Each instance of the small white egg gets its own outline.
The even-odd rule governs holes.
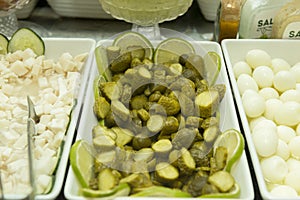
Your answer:
[[[247,74],[242,74],[238,77],[237,82],[238,88],[241,95],[243,95],[244,91],[248,89],[251,89],[255,91],[258,91],[258,86],[256,82],[252,77],[253,76],[251,76]]]
[[[290,70],[291,66],[287,61],[281,58],[273,58],[272,61],[272,67],[275,74],[280,71],[284,70],[288,70],[286,71]]]
[[[292,156],[297,159],[300,159],[300,136],[296,136],[294,137],[289,141],[288,146],[290,150]]]
[[[279,99],[284,102],[290,101],[294,101],[300,103],[300,91],[293,89],[289,89],[291,90],[287,90],[281,94]]]
[[[290,72],[295,75],[296,81],[298,83],[300,83],[300,63],[298,63],[296,64],[290,68]]]
[[[278,125],[277,128],[277,132],[279,139],[283,140],[285,143],[289,143],[291,139],[295,137],[296,135],[295,131],[291,127],[283,125]]]
[[[275,112],[276,114],[277,110],[280,110],[283,104],[279,99],[269,99],[265,101],[265,111],[263,115],[265,115],[263,116],[270,120],[274,120]]]
[[[296,169],[294,170],[289,172],[286,176],[284,182],[285,184],[293,188],[299,193],[300,193],[300,169]]]
[[[273,79],[273,84],[275,88],[276,89],[280,92],[283,92],[290,89],[295,89],[296,87],[296,80],[293,74],[289,71],[278,71],[280,72],[276,73]]]
[[[274,187],[270,192],[271,195],[278,198],[284,198],[284,199],[297,197],[298,196],[297,191],[293,188],[287,185],[278,185]]]
[[[265,51],[261,49],[251,49],[253,50],[248,51],[245,58],[247,63],[254,69],[259,66],[265,65],[266,66],[271,66],[272,62],[271,61],[272,59],[270,55]]]
[[[275,122],[279,125],[295,126],[299,123],[300,123],[300,104],[296,102],[293,101],[283,102],[281,109],[276,110],[274,114],[274,118]]]
[[[281,183],[284,179],[288,173],[288,167],[285,161],[280,157],[276,155],[274,155],[272,156],[261,160],[261,164],[262,172],[264,176],[265,180],[269,181],[273,183]]]
[[[287,160],[290,156],[290,150],[287,144],[287,142],[286,144],[283,140],[279,139],[278,142],[278,144],[276,154],[277,155],[284,159],[285,160]]]
[[[289,171],[294,171],[292,170],[300,169],[300,160],[296,159],[292,157],[291,157],[286,161],[288,166]]]
[[[253,130],[253,129],[257,124],[263,120],[265,120],[267,119],[263,116],[258,116],[260,117],[250,119],[249,122],[249,127],[252,132]]]
[[[273,130],[269,128],[265,127],[266,128],[256,129],[252,132],[252,134],[253,142],[256,150],[259,156],[266,157],[268,157],[276,153],[278,144],[278,138],[277,133]]]
[[[235,63],[233,67],[233,71],[236,79],[242,74],[246,74],[250,75],[252,74],[252,70],[250,66],[244,61],[240,61],[236,63]]]
[[[252,75],[257,84],[260,88],[271,87],[273,84],[273,79],[274,75],[272,69],[267,66],[257,66],[259,67],[255,68]]]
[[[260,94],[263,98],[264,97],[265,100],[279,98],[279,93],[272,87],[264,87],[266,88],[261,88],[263,89],[259,90],[259,96]]]
[[[271,120],[264,118],[266,119],[263,119],[256,123],[255,126],[254,125],[252,131],[256,131],[256,130],[265,128],[272,129],[272,131],[277,132],[277,125]]]
[[[259,95],[255,91],[255,95],[254,92],[252,96],[248,95],[246,95],[247,97],[246,99],[244,95],[243,96],[242,101],[245,112],[247,116],[251,118],[255,118],[260,116],[264,113],[265,109],[265,102],[264,98]]]

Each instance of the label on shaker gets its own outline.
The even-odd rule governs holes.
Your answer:
[[[257,14],[254,18],[253,23],[253,27],[251,35],[252,35],[252,38],[270,38],[272,34],[273,19],[275,10],[272,9],[270,10],[258,13]]]
[[[293,22],[289,24],[288,24],[285,29],[282,35],[282,38],[287,39],[300,39],[300,22]]]

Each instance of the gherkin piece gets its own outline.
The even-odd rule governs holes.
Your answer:
[[[217,170],[223,170],[225,167],[227,162],[228,152],[226,147],[224,147],[220,146],[216,148],[214,153],[214,157],[216,161],[216,164]]]
[[[96,99],[95,100],[94,106],[93,109],[95,114],[98,119],[104,119],[108,114],[110,110],[110,106],[109,102],[107,102],[105,98],[100,96]]]
[[[109,168],[104,168],[98,175],[98,189],[101,190],[109,190],[113,188],[119,184],[119,182],[121,175],[116,171]]]
[[[159,104],[163,106],[168,116],[177,114],[180,110],[180,105],[179,103],[176,99],[167,97],[165,96],[163,96],[159,99],[158,104]]]
[[[137,58],[141,60],[143,60],[145,57],[145,50],[142,46],[136,45],[131,45],[127,47],[126,52],[130,52],[131,54],[131,58]]]
[[[110,63],[120,55],[120,51],[121,51],[120,47],[111,45],[111,46],[106,47],[106,52],[109,63]]]
[[[180,129],[175,135],[175,136],[172,141],[173,145],[175,149],[179,149],[183,148],[183,147],[188,149],[192,144],[195,138],[196,134],[193,130],[185,128],[184,129]]]
[[[156,180],[162,183],[166,184],[170,184],[179,177],[179,172],[177,168],[170,164],[166,162],[161,162],[156,165],[155,175],[156,179]]]
[[[213,89],[209,89],[209,90],[204,91],[197,95],[196,100],[195,98],[195,103],[199,110],[199,113],[200,117],[207,118],[213,116],[215,113],[218,107],[219,103],[219,93],[217,90]]]
[[[180,151],[180,157],[178,158],[177,165],[181,173],[185,175],[191,175],[196,168],[196,164],[194,159],[193,158],[191,154],[186,148],[182,148]]]
[[[120,54],[118,57],[111,61],[110,66],[109,64],[109,69],[114,73],[121,73],[123,72],[130,67],[131,59],[131,53],[129,52],[125,52],[127,53]]]
[[[122,147],[130,142],[131,142],[131,141],[134,136],[132,132],[130,130],[118,127],[112,127],[111,129],[115,134],[116,132],[116,137],[115,141],[117,146]]]
[[[140,135],[136,135],[133,139],[132,144],[133,149],[137,150],[141,150],[139,149],[150,147],[152,143],[152,140],[147,136],[143,134],[138,134]]]
[[[148,187],[152,185],[149,174],[145,173],[133,173],[126,177],[121,179],[120,182],[121,183],[125,183],[129,184],[132,188],[137,188],[142,187],[140,188],[147,187]]]
[[[212,86],[209,88],[217,90],[219,94],[219,101],[220,101],[224,98],[226,91],[226,86],[223,84],[216,84]]]
[[[179,125],[179,123],[176,117],[172,116],[168,116],[161,131],[161,135],[167,135],[175,132],[178,131]]]
[[[205,142],[210,144],[214,144],[213,143],[217,138],[221,132],[219,128],[220,127],[215,126],[212,126],[208,127],[208,128],[204,130],[203,137]]]
[[[138,110],[144,108],[145,105],[148,100],[148,98],[143,94],[141,95],[134,96],[133,99],[132,97],[130,103],[131,109]]]
[[[189,193],[194,197],[200,196],[202,194],[203,190],[203,189],[207,183],[208,175],[208,173],[204,171],[200,170],[196,173],[190,178],[186,185],[184,185],[183,190]]]
[[[99,84],[99,88],[102,95],[104,97],[109,101],[116,99],[119,97],[120,93],[119,89],[116,82],[102,82]]]
[[[234,178],[229,172],[221,170],[213,174],[208,177],[208,182],[214,185],[222,192],[227,192],[234,186],[235,182]]]

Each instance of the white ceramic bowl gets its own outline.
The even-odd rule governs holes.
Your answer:
[[[44,200],[56,199],[60,193],[64,184],[64,180],[68,164],[70,148],[74,138],[76,126],[80,117],[83,101],[90,73],[90,70],[94,53],[95,41],[91,39],[61,38],[43,38],[45,45],[45,57],[48,59],[52,59],[58,62],[58,58],[64,53],[69,52],[73,56],[75,56],[84,53],[88,53],[88,56],[83,67],[81,71],[81,76],[79,81],[78,79],[78,85],[76,97],[76,103],[73,108],[70,118],[69,126],[65,134],[64,143],[62,147],[61,156],[56,170],[54,176],[55,176],[51,191],[47,194],[36,195],[35,199]],[[10,199],[18,199],[18,197],[14,195],[6,195],[5,198]]]
[[[55,12],[59,15],[65,17],[72,17],[89,18],[108,19],[112,19],[113,17],[105,12],[100,4],[98,0],[89,0],[85,1],[73,0],[47,0],[47,1],[49,5],[53,10]]]
[[[197,2],[201,12],[206,20],[211,21],[215,21],[217,15],[217,11],[220,3],[220,0],[197,0]]]
[[[36,6],[38,2],[38,0],[32,0],[21,9],[17,9],[16,12],[16,14],[18,19],[25,19],[29,17]]]
[[[250,130],[250,125],[243,106],[240,93],[237,84],[234,74],[233,69],[233,65],[237,62],[245,59],[245,56],[249,50],[256,49],[261,49],[269,53],[272,58],[282,58],[289,62],[292,65],[300,61],[299,54],[297,50],[300,46],[300,41],[296,40],[279,40],[261,39],[257,40],[253,39],[243,39],[239,40],[233,39],[227,39],[222,41],[222,47],[224,54],[224,56],[228,71],[230,80],[232,85],[232,88],[237,105],[239,114],[242,122],[242,126],[244,131],[248,146],[255,173],[258,183],[259,188],[261,195],[264,199],[274,199],[267,187],[262,171],[258,155],[255,148]],[[300,199],[299,195],[297,199]]]
[[[97,67],[94,60],[91,79],[89,82],[89,85],[87,89],[87,93],[84,106],[83,105],[82,116],[80,123],[78,127],[78,131],[77,140],[84,139],[90,142],[92,141],[92,128],[97,124],[97,120],[94,114],[93,109],[94,100],[93,87],[93,82],[92,80],[96,78],[98,73]],[[221,130],[226,130],[230,128],[234,128],[239,130],[239,125],[234,104],[229,82],[226,71],[225,65],[222,57],[222,65],[220,75],[217,81],[219,83],[224,83],[227,88],[225,96],[220,106],[220,111],[221,115],[220,124]],[[240,186],[241,190],[241,199],[254,199],[254,193],[252,185],[252,181],[247,160],[245,152],[243,152],[241,159],[238,161],[232,170],[233,175]],[[79,188],[79,184],[75,176],[71,167],[70,166],[68,173],[64,190],[65,197],[71,200],[75,200],[84,199],[84,197],[78,195]],[[208,51],[208,50],[217,52],[221,56],[222,56],[222,52],[219,44],[214,42],[206,42],[200,41],[192,44],[202,47],[197,49],[199,54],[203,56],[203,51]],[[102,44],[107,45],[112,43],[112,40],[107,40],[105,41],[100,41],[98,45]],[[117,199],[126,199],[124,196]],[[160,198],[150,198],[153,199],[162,199]]]

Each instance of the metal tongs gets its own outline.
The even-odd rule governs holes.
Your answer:
[[[36,131],[35,126],[37,122],[38,124],[39,118],[36,114],[33,102],[32,101],[29,96],[27,96],[28,110],[29,112],[27,122],[27,133],[28,149],[28,153],[29,171],[29,180],[31,185],[32,191],[28,196],[28,200],[34,199],[35,193],[35,182],[33,166],[33,159],[32,155],[33,155],[32,151],[33,147],[33,138],[35,134],[36,136]]]

